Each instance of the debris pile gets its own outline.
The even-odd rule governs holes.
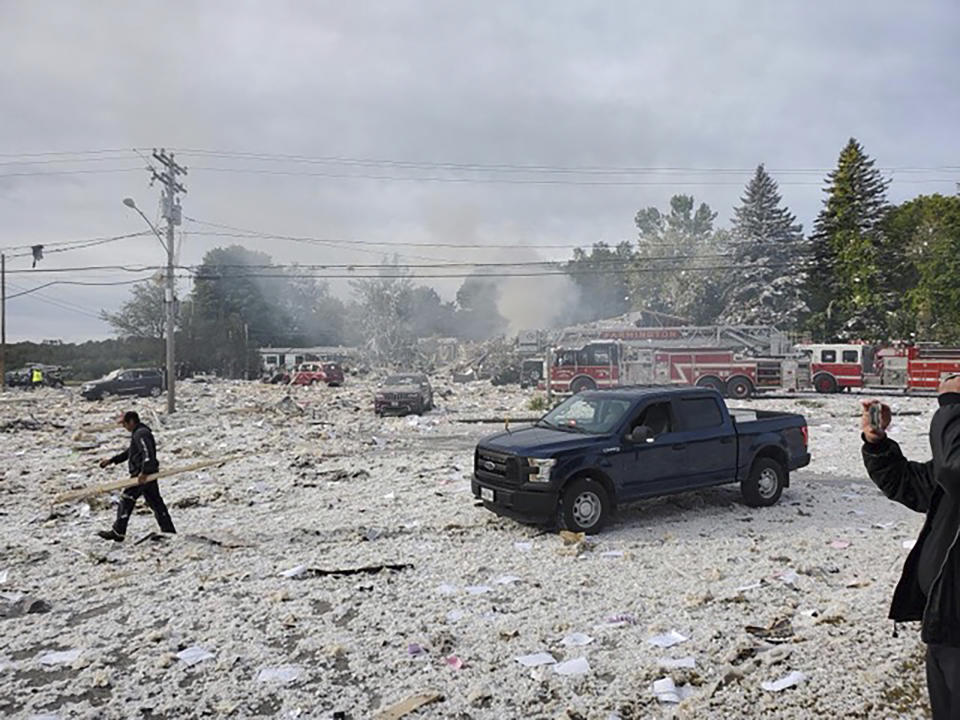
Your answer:
[[[343,388],[281,386],[220,380],[182,385],[178,414],[166,416],[162,398],[83,402],[72,390],[38,389],[27,401],[1,402],[0,469],[0,619],[4,640],[0,648],[0,715],[13,717],[218,716],[437,718],[564,717],[924,717],[923,647],[913,627],[892,638],[886,614],[893,585],[923,518],[888,501],[866,480],[860,465],[854,398],[838,396],[752,401],[749,408],[801,411],[808,416],[813,466],[794,475],[778,506],[746,509],[735,485],[623,507],[609,530],[598,536],[560,535],[495,516],[474,502],[469,485],[476,439],[500,428],[461,419],[523,417],[529,396],[516,387],[477,382],[442,391],[450,377],[433,377],[437,409],[417,420],[373,416],[374,380],[350,377]],[[113,520],[115,494],[51,505],[56,494],[123,479],[123,468],[99,469],[95,461],[123,449],[129,439],[114,418],[132,406],[156,433],[162,468],[198,468],[160,481],[180,535],[160,536],[149,508],[139,504],[125,543],[105,543],[94,534]],[[926,432],[935,402],[905,397],[894,433],[910,458],[927,459]]]

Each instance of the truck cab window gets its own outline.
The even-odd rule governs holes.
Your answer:
[[[592,349],[592,353],[591,365],[609,365],[611,361],[610,353],[608,349],[604,347],[597,347]]]
[[[836,363],[836,350],[823,350],[821,353],[821,362],[826,363]]]
[[[683,430],[695,430],[715,427],[723,425],[723,416],[717,403],[713,398],[682,398],[679,403],[679,413]]]
[[[846,350],[842,352],[842,363],[848,363],[859,364],[860,361],[856,350]]]
[[[653,438],[673,431],[673,425],[671,407],[669,402],[660,402],[651,405],[644,409],[636,419],[630,424],[629,431],[631,432],[638,426],[645,425],[650,428]]]

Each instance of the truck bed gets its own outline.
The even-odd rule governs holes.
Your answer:
[[[771,411],[734,409],[728,409],[738,438],[739,475],[749,470],[747,466],[759,446],[776,446],[782,449],[788,470],[793,470],[808,464],[809,456],[806,452],[806,420],[801,414]]]

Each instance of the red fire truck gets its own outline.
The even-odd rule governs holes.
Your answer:
[[[832,393],[851,388],[877,387],[910,390],[935,390],[943,378],[952,374],[960,374],[960,348],[927,344],[880,348],[864,344],[816,344],[797,346],[800,350],[809,354],[811,362],[810,367],[814,389],[822,393]]]
[[[547,370],[547,379],[553,392],[564,393],[622,385],[657,384],[691,385],[714,388],[730,397],[747,398],[764,389],[800,389],[809,382],[807,364],[803,359],[782,357],[764,358],[747,357],[725,348],[652,348],[646,345],[638,346],[621,340],[597,340],[575,348],[562,347],[555,350],[552,365]]]

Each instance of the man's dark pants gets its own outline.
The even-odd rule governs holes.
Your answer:
[[[940,645],[927,645],[926,666],[927,681],[934,720],[954,720],[960,717],[960,648]]]
[[[162,498],[156,481],[151,481],[146,483],[137,485],[124,489],[121,494],[117,513],[117,517],[113,527],[114,531],[121,536],[125,536],[129,519],[138,498],[142,495],[153,512],[162,532],[176,533],[173,523],[166,506]]]

